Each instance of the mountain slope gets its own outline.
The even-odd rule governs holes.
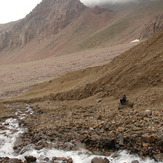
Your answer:
[[[20,21],[10,30],[3,31],[0,36],[0,51],[1,61],[5,62],[6,53],[8,58],[6,60],[17,61],[26,61],[35,59],[44,58],[48,56],[53,55],[61,51],[66,47],[72,44],[71,40],[75,38],[76,41],[81,39],[85,37],[89,34],[95,31],[106,24],[113,16],[113,12],[109,10],[97,8],[93,9],[90,9],[85,6],[78,0],[43,0],[30,14],[26,16],[26,18]]]
[[[163,43],[163,32],[150,39],[140,44],[116,58],[110,63],[106,65],[99,67],[92,68],[81,70],[71,73],[65,75],[46,83],[42,84],[26,93],[19,99],[36,101],[53,100],[78,100],[92,96],[100,94],[100,96],[113,96],[116,98],[125,93],[132,95],[139,93],[144,94],[147,90],[146,97],[154,96],[153,101],[157,102],[158,106],[161,101],[162,96],[163,76],[162,72],[163,66],[162,62],[163,60],[162,56],[163,52],[162,41]],[[143,99],[148,103],[152,102],[147,99]]]
[[[155,23],[159,25],[158,21],[161,21],[162,15],[159,20],[154,18],[163,14],[162,7],[163,9],[163,1],[159,0],[147,2],[143,4],[138,5],[134,8],[114,12],[108,9],[103,9],[98,7],[92,8],[85,7],[79,0],[44,0],[25,18],[15,23],[11,28],[7,28],[0,31],[0,64],[22,62],[36,60],[55,55],[66,54],[74,52],[86,50],[92,48],[104,47],[124,43],[128,43],[135,39],[145,39],[162,30],[162,26],[160,23],[158,30],[153,30],[153,24],[150,23],[151,20],[156,20]],[[150,34],[149,34],[148,29],[150,29]]]
[[[154,35],[158,32],[162,30],[163,30],[162,22],[163,10],[162,11],[163,5],[163,1],[158,0],[158,1],[151,2],[139,5],[136,7],[129,10],[125,10],[124,12],[120,12],[114,19],[103,28],[96,32],[91,35],[84,40],[81,41],[78,45],[79,49],[88,48],[93,48],[103,46],[109,46],[113,44],[119,44],[125,42],[129,42],[136,39],[144,40]]]

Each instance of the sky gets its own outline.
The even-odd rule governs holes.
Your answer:
[[[113,3],[122,3],[132,1],[136,1],[136,0],[80,0],[84,3],[87,4],[91,4],[92,2],[93,1],[94,4],[104,3],[108,2]]]
[[[8,23],[9,22],[18,20],[25,17],[32,9],[36,7],[36,5],[42,1],[43,0],[0,0],[0,24]],[[106,3],[106,2],[114,4],[118,3],[135,2],[142,1],[140,0],[81,0],[81,2],[88,6],[93,6],[98,5],[102,3]]]
[[[0,24],[2,24],[17,20],[18,20],[25,17],[36,5],[42,1],[43,0],[0,0]]]
[[[136,3],[142,1],[140,0],[82,0],[80,1],[86,5],[91,6],[107,3],[114,4],[120,4],[124,3],[124,4],[128,2],[135,2]]]

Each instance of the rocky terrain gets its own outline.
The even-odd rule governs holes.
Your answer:
[[[87,7],[78,0],[63,0],[57,1],[47,0],[41,2],[34,10],[23,19],[10,24],[0,26],[0,58],[1,56],[0,64],[27,62],[42,59],[51,56],[59,56],[64,54],[68,54],[89,49],[93,49],[106,47],[110,47],[114,45],[128,43],[136,39],[143,40],[162,30],[161,19],[163,4],[162,0],[150,1],[147,2],[128,9],[117,11],[98,7],[92,8]]]
[[[91,68],[70,73],[50,81],[37,86],[21,96],[3,101],[11,113],[17,109],[25,110],[25,103],[29,103],[35,113],[20,121],[20,124],[28,128],[28,132],[25,132],[21,137],[19,142],[15,145],[14,150],[19,153],[26,144],[33,144],[34,148],[38,150],[44,148],[53,148],[68,150],[76,150],[82,147],[87,148],[95,154],[109,156],[114,151],[126,149],[133,153],[139,154],[142,157],[148,156],[158,161],[163,161],[163,148],[162,129],[163,123],[162,118],[163,112],[162,105],[163,91],[162,86],[163,82],[162,69],[162,55],[163,49],[162,45],[163,37],[163,32],[140,44],[116,58],[108,64],[103,66]],[[123,94],[127,94],[128,104],[124,105],[119,105],[119,100]],[[96,80],[95,77],[98,73]]]
[[[54,149],[68,151],[77,151],[80,149],[86,149],[96,155],[103,155],[103,158],[92,158],[92,163],[109,163],[108,157],[119,158],[119,151],[126,150],[131,154],[138,154],[142,159],[149,157],[156,162],[163,163],[163,122],[162,118],[163,114],[163,48],[162,44],[163,40],[162,12],[163,0],[148,1],[127,10],[124,8],[115,11],[98,7],[92,8],[86,7],[78,0],[43,0],[26,18],[14,23],[4,25],[0,25],[0,125],[0,136],[2,140],[6,140],[23,128],[23,132],[21,132],[14,143],[12,141],[14,157],[22,155],[23,159],[14,159],[0,156],[0,162],[5,163],[21,163],[36,162],[37,158],[33,155],[25,155],[30,150]],[[72,158],[66,157],[54,157],[50,158],[43,158],[42,163],[73,163]],[[123,105],[120,104],[120,100],[124,93],[127,97],[127,102]],[[130,163],[142,163],[137,159],[133,159]],[[134,39],[139,39],[137,43],[132,43]],[[15,124],[12,124],[9,120],[14,120]]]
[[[163,29],[163,20],[162,22],[163,18],[163,15],[159,15],[155,17],[146,25],[146,26],[144,31],[142,32],[141,37],[142,38],[149,38],[149,37],[154,35],[160,31],[162,31]]]

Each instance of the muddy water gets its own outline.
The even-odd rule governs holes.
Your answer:
[[[34,113],[32,109],[31,109],[29,105],[26,105],[26,110],[22,111],[23,110],[17,110],[16,114],[18,118],[11,118],[7,119],[3,122],[0,123],[0,157],[3,157],[16,158],[24,160],[24,157],[30,155],[36,157],[38,163],[43,162],[47,162],[47,163],[51,161],[53,157],[59,157],[72,158],[74,163],[91,163],[91,160],[95,157],[100,157],[104,158],[104,156],[96,156],[91,154],[91,152],[82,149],[78,151],[63,151],[54,149],[50,149],[44,148],[40,150],[34,150],[32,146],[32,144],[30,144],[22,149],[22,151],[18,154],[19,153],[14,153],[13,146],[14,148],[14,144],[19,137],[25,130],[25,129],[20,127],[19,124],[19,120],[24,118],[27,116],[29,116]],[[118,157],[114,158],[113,156],[114,154],[108,157],[107,157],[110,161],[112,163],[131,163],[136,160],[140,163],[155,163],[155,161],[149,159],[143,160],[137,156],[128,154],[126,151],[121,151],[118,153]],[[159,162],[159,163],[163,163],[163,162]]]

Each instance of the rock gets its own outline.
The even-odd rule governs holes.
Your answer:
[[[148,147],[150,145],[147,143],[143,143],[143,145],[142,143],[143,147]]]
[[[23,163],[21,160],[17,159],[11,159],[7,157],[4,158],[0,157],[0,163]]]
[[[113,158],[120,157],[120,154],[118,152],[115,152],[115,154],[114,152],[112,156]]]
[[[65,163],[73,163],[73,162],[72,158],[58,157],[53,157],[52,159],[52,163],[57,163],[61,161]]]
[[[102,148],[111,149],[115,148],[115,140],[114,139],[110,139],[106,137],[103,138],[103,136],[100,140],[100,142],[99,142]]]
[[[127,102],[122,105],[123,104],[119,104],[118,109],[119,110],[127,108],[133,108],[134,105],[135,104],[128,101]]]
[[[135,160],[130,163],[139,163],[139,161],[137,160]]]
[[[96,99],[96,103],[100,103],[102,100],[103,99]]]
[[[144,115],[145,116],[150,117],[152,115],[152,111],[150,110],[145,110]]]
[[[30,156],[25,156],[25,158],[28,163],[34,162],[38,159],[36,157]]]
[[[96,157],[92,159],[91,163],[110,163],[110,161],[106,158],[102,159],[104,158],[98,158]]]
[[[124,132],[125,128],[123,127],[118,127],[117,131],[120,132]]]
[[[109,124],[105,124],[103,128],[106,132],[107,131],[109,130]]]
[[[100,114],[97,118],[97,120],[102,120],[102,116]]]
[[[154,159],[157,161],[161,161],[159,162],[163,161],[163,153],[158,154],[154,155]]]
[[[124,137],[121,135],[120,134],[119,141],[119,145],[124,145]]]

